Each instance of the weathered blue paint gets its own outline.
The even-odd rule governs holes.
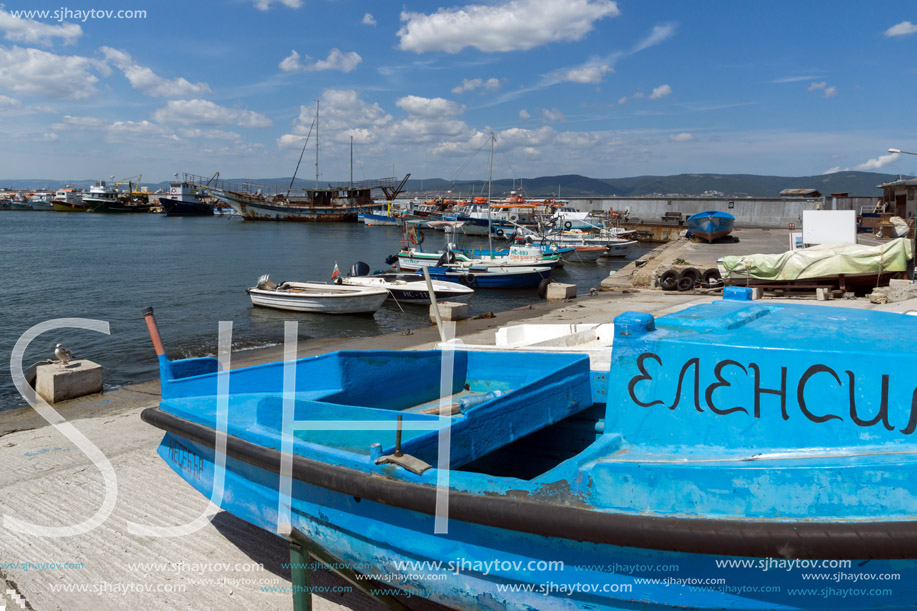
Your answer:
[[[917,324],[914,317],[849,309],[743,301],[746,291],[735,291],[729,299],[658,318],[635,312],[616,317],[611,372],[589,372],[587,357],[557,354],[454,352],[453,400],[492,392],[489,399],[452,418],[449,490],[487,497],[507,497],[541,506],[580,507],[600,514],[826,524],[913,521],[917,515],[917,448],[914,443],[917,422],[917,353],[911,344]],[[381,580],[455,608],[542,609],[911,609],[917,600],[917,557],[808,568],[788,565],[792,549],[783,558],[729,557],[649,549],[538,535],[451,519],[448,534],[434,535],[434,517],[294,480],[291,511],[293,525],[337,558]],[[435,465],[440,419],[417,411],[438,399],[441,354],[426,352],[341,352],[297,360],[296,420],[390,421],[398,415],[435,424],[431,430],[404,430],[403,451]],[[293,446],[296,455],[415,486],[436,487],[438,468],[416,475],[394,465],[375,465],[375,458],[394,449],[394,432],[357,427],[353,432],[299,431]],[[283,363],[230,371],[229,434],[268,448],[280,449]],[[213,360],[163,361],[163,411],[213,428],[217,374]],[[222,507],[269,532],[276,530],[279,482],[276,473],[229,457]],[[553,422],[549,437],[531,437],[559,447],[577,435],[588,438],[582,449],[529,477],[490,474],[475,461]],[[168,433],[159,449],[160,456],[200,493],[210,496],[214,479],[214,452],[205,445]],[[590,407],[595,396],[608,396],[606,404]],[[530,587],[531,591],[504,591],[506,586]],[[428,560],[442,565],[400,565]],[[587,420],[598,410],[605,420]],[[874,575],[900,576],[879,582]],[[829,579],[804,578],[828,573]]]

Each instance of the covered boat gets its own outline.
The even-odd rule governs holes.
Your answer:
[[[853,289],[858,288],[872,288],[881,284],[887,285],[890,278],[904,276],[914,255],[912,241],[905,238],[898,238],[875,246],[844,243],[828,243],[778,254],[759,254],[727,256],[720,259],[721,271],[726,282],[763,286],[770,284],[788,285],[801,284],[805,285],[820,284]]]
[[[187,181],[181,182],[171,182],[169,195],[160,197],[159,202],[166,216],[214,216],[214,210],[212,205],[203,201],[201,197],[202,193],[192,184]]]
[[[734,230],[735,216],[721,211],[713,210],[708,210],[692,215],[686,220],[686,224],[691,233],[696,236],[709,242],[728,236]]]
[[[247,290],[253,305],[283,310],[315,313],[338,314],[371,314],[379,309],[390,294],[386,289],[377,287],[353,286],[312,282],[283,282],[276,284],[268,275],[260,277],[257,285]]]
[[[748,289],[728,288],[728,299],[660,317],[631,312],[616,317],[610,370],[605,381],[590,376],[586,355],[483,352],[345,352],[221,372],[216,358],[168,361],[157,335],[163,402],[143,412],[143,420],[167,431],[158,453],[185,481],[235,515],[272,533],[297,531],[342,565],[358,566],[372,578],[454,608],[542,609],[909,609],[917,598],[917,469],[914,317],[856,309],[750,302]],[[225,438],[225,455],[214,450]]]
[[[427,266],[431,278],[448,282],[457,283],[477,289],[523,289],[539,287],[543,281],[547,281],[552,271],[551,267],[545,266],[529,266],[444,265],[440,266]]]

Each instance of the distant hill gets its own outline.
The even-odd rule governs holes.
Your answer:
[[[855,196],[879,196],[877,185],[894,180],[896,175],[849,171],[822,175],[795,177],[767,176],[747,174],[684,174],[665,176],[645,176],[599,179],[573,174],[531,178],[494,180],[491,189],[494,196],[501,197],[513,190],[521,191],[530,197],[590,197],[676,195],[696,196],[708,193],[721,193],[727,197],[777,197],[781,190],[789,188],[810,188],[819,190],[823,195],[842,192]],[[405,187],[405,192],[414,195],[444,195],[449,190],[456,196],[487,195],[487,180],[452,182],[438,178],[409,180]],[[88,188],[95,180],[0,179],[0,188],[25,189],[56,189],[71,185],[78,188]],[[289,185],[290,177],[282,178],[226,178],[230,182],[249,182],[263,185],[285,187]],[[151,191],[168,188],[168,181],[142,184]],[[314,180],[296,179],[294,187],[313,187]]]

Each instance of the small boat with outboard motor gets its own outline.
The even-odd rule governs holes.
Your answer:
[[[182,479],[230,513],[270,532],[308,543],[338,564],[358,567],[367,577],[452,608],[495,608],[516,610],[725,609],[906,609],[917,600],[917,392],[912,372],[917,363],[916,317],[850,308],[750,301],[750,289],[727,287],[724,299],[660,317],[630,311],[615,317],[610,367],[604,380],[591,375],[587,355],[479,351],[346,351],[246,368],[222,370],[218,358],[168,360],[150,311],[146,312],[160,363],[162,402],[142,413],[143,420],[166,431],[158,454]],[[838,595],[814,584],[826,573],[832,584],[893,580],[880,596],[859,585]]]
[[[380,308],[389,295],[388,289],[377,287],[354,286],[313,282],[276,282],[267,274],[260,277],[255,287],[246,289],[254,306],[291,311],[330,314],[373,314]]]
[[[390,298],[397,303],[404,304],[430,305],[431,301],[428,284],[421,273],[403,273],[377,272],[370,274],[370,267],[364,262],[357,262],[352,266],[348,275],[341,279],[342,285],[383,288],[389,291]],[[446,300],[455,302],[467,301],[474,293],[474,289],[468,286],[436,279],[431,279],[435,299],[442,301]]]

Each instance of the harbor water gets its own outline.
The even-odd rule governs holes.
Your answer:
[[[328,282],[336,262],[344,275],[356,261],[365,261],[372,270],[392,269],[383,261],[401,247],[401,230],[395,227],[368,227],[354,223],[305,224],[244,221],[230,217],[173,218],[150,214],[117,215],[0,211],[0,254],[2,258],[0,326],[0,411],[27,406],[11,382],[10,357],[20,336],[35,325],[59,318],[82,318],[109,322],[110,335],[78,329],[51,330],[36,337],[25,352],[23,366],[52,357],[57,342],[72,350],[74,358],[95,361],[104,367],[106,389],[158,377],[157,361],[140,310],[146,306],[154,307],[168,355],[173,358],[214,355],[218,347],[218,321],[232,321],[234,352],[282,344],[284,320],[298,320],[300,340],[316,337],[362,337],[428,326],[428,308],[387,302],[374,316],[336,316],[287,312],[253,307],[246,292],[261,274],[269,273],[277,280]],[[570,263],[552,274],[555,281],[575,283],[583,293],[625,262],[612,260],[598,263]],[[469,303],[473,314],[510,309],[539,301],[535,290],[513,291],[477,291]],[[425,247],[431,251],[443,245],[445,234],[427,230]],[[486,239],[466,238],[459,246],[486,248]],[[630,258],[638,257],[645,249],[635,249]]]

